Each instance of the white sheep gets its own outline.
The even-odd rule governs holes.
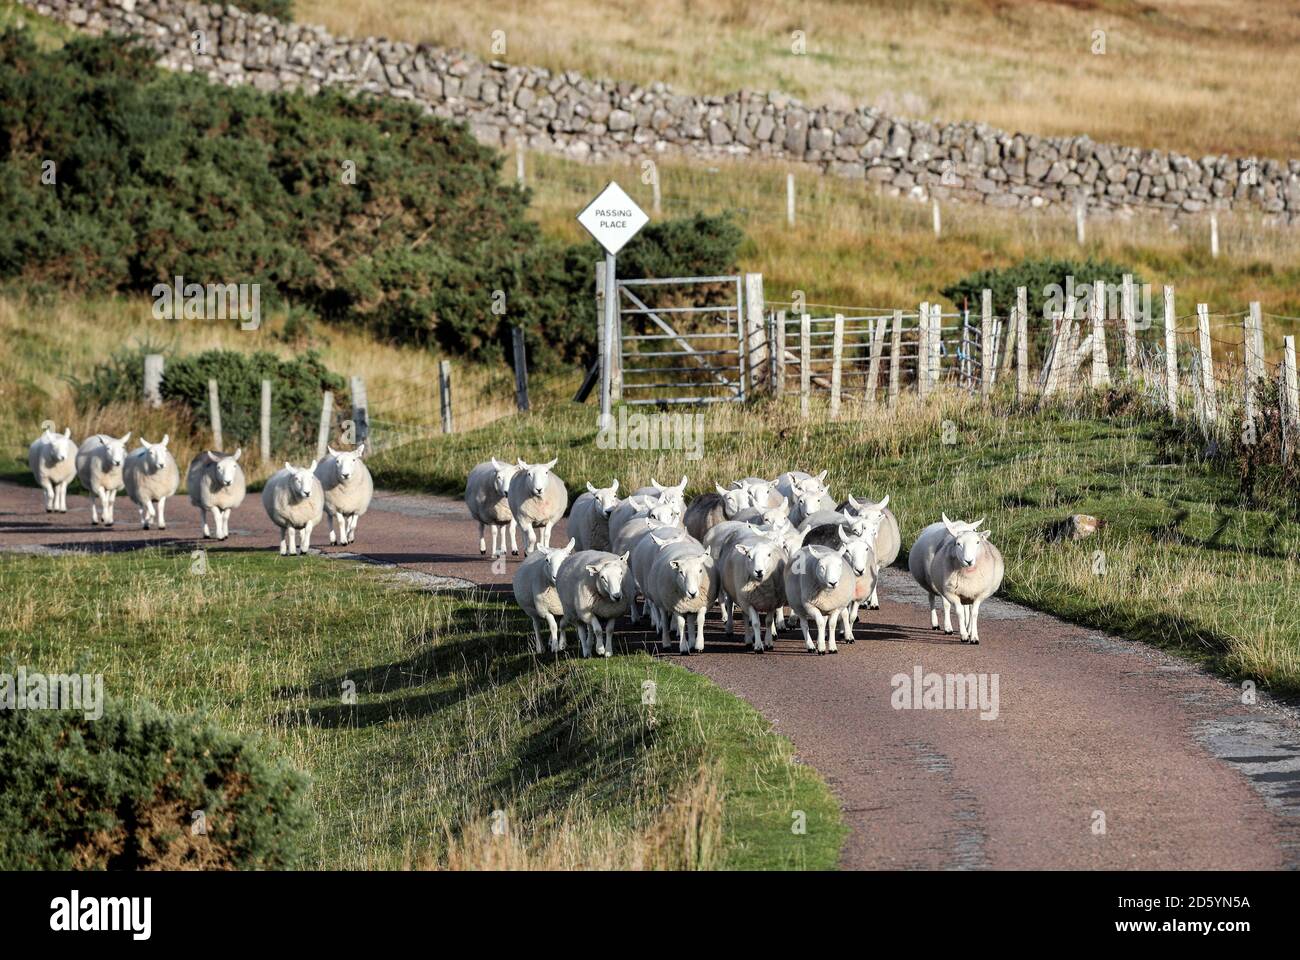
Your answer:
[[[612,657],[614,627],[618,618],[627,612],[630,599],[625,586],[629,576],[626,554],[619,556],[601,551],[582,551],[571,554],[560,566],[556,582],[565,621],[576,625],[583,657],[591,656],[594,642],[596,656]]]
[[[935,598],[942,599],[944,610],[944,632],[952,634],[951,608],[957,606],[961,641],[979,644],[978,616],[981,603],[998,591],[1004,575],[1004,560],[998,548],[989,541],[989,532],[975,529],[984,521],[954,522],[943,515],[942,521],[926,527],[918,537],[909,554],[909,570],[920,585],[929,592],[932,629],[939,629]]]
[[[508,492],[509,505],[515,521],[526,534],[525,554],[531,553],[539,544],[549,546],[553,528],[563,517],[568,505],[568,493],[565,484],[551,472],[559,459],[554,459],[548,463],[528,465],[520,458],[517,462],[518,470],[510,481]]]
[[[127,456],[123,466],[124,490],[139,510],[143,529],[147,529],[156,521],[157,529],[165,531],[165,500],[176,493],[180,480],[178,467],[168,448],[169,435],[165,435],[158,444],[151,444],[142,437],[140,441],[141,445]]]
[[[781,502],[782,494],[777,490],[775,482],[755,477],[747,477],[740,480],[732,481],[730,487],[741,491],[748,497],[750,505],[762,509],[776,506]]]
[[[515,465],[500,462],[492,457],[489,461],[476,465],[469,473],[464,498],[471,517],[479,524],[479,547],[481,555],[486,554],[487,546],[484,536],[485,527],[490,527],[492,532],[492,557],[505,553],[506,528],[508,529],[512,556],[518,554],[517,527],[508,498],[510,484],[518,469]],[[501,543],[498,548],[498,535]]]
[[[572,537],[566,546],[561,548],[541,547],[520,564],[512,580],[513,593],[517,603],[532,622],[535,640],[535,652],[541,653],[543,649],[540,628],[544,620],[549,630],[549,650],[554,653],[564,649],[563,610],[556,584],[561,565],[575,549],[576,542]]]
[[[31,472],[43,491],[45,512],[67,512],[66,497],[67,486],[76,473],[76,447],[70,438],[71,431],[68,427],[63,434],[58,434],[48,427],[29,447],[28,461]]]
[[[90,495],[93,526],[102,520],[105,526],[113,526],[115,500],[118,492],[123,489],[123,466],[126,456],[126,445],[131,435],[130,431],[122,437],[116,438],[103,434],[97,434],[88,438],[80,445],[75,458],[77,476],[82,486]]]
[[[846,502],[840,505],[840,510],[850,515],[870,518],[878,513],[881,517],[874,546],[878,571],[893,564],[897,558],[901,548],[901,534],[896,516],[888,507],[890,498],[887,494],[880,502],[857,501],[851,495]],[[878,587],[867,602],[868,609],[879,609]]]
[[[638,489],[631,495],[658,500],[663,500],[676,504],[681,511],[685,511],[684,491],[688,481],[684,475],[677,485],[669,486],[661,485],[652,477],[650,485]]]
[[[780,475],[773,484],[779,493],[789,499],[793,505],[798,492],[811,492],[826,493],[827,489],[824,483],[829,471],[823,471],[815,476],[799,471],[790,471]]]
[[[807,650],[819,654],[836,653],[835,626],[853,596],[856,578],[841,554],[829,548],[817,546],[801,547],[785,566],[783,581],[787,603],[800,622]],[[816,644],[811,637],[808,620],[815,621],[817,628]]]
[[[229,537],[229,517],[231,512],[243,503],[246,493],[246,482],[244,473],[239,463],[243,448],[238,448],[233,455],[212,451],[204,451],[195,456],[188,467],[186,483],[190,502],[198,509],[204,538],[214,536],[220,541]],[[210,514],[212,522],[212,533],[207,519]]]
[[[775,634],[774,618],[777,610],[784,605],[784,567],[788,558],[781,546],[762,536],[754,535],[735,541],[720,566],[721,588],[746,618],[746,637],[755,652],[773,649]],[[767,628],[766,646],[763,639],[763,626]]]
[[[646,599],[657,609],[661,632],[661,645],[666,648],[669,644],[669,626],[675,626],[679,639],[679,650],[683,655],[704,650],[704,623],[707,611],[717,597],[718,581],[712,557],[698,542],[688,540],[666,546],[659,553],[652,566],[645,585]],[[695,638],[693,643],[685,619],[690,613],[695,615]]]
[[[316,461],[304,468],[296,468],[286,461],[284,467],[269,478],[262,492],[262,501],[269,518],[281,530],[280,555],[305,555],[309,552],[312,529],[322,520],[324,497],[321,486],[315,475]]]
[[[362,459],[366,444],[362,444],[352,451],[346,452],[327,447],[328,456],[317,464],[314,472],[321,486],[324,498],[324,508],[330,527],[329,540],[330,544],[348,544],[354,542],[358,521],[367,511],[373,496],[374,488],[372,475]]]
[[[648,581],[649,573],[660,551],[666,546],[687,540],[690,535],[682,528],[666,524],[652,523],[644,532],[633,540],[624,539],[629,543],[629,568],[631,576],[631,588],[640,591],[646,597],[643,584]],[[658,611],[645,599],[645,606],[654,627],[659,628]],[[632,622],[636,622],[640,619],[634,596],[631,603]]]
[[[609,534],[613,552],[620,553],[630,550],[632,541],[644,531],[647,521],[677,526],[681,523],[682,512],[677,503],[633,495],[624,500],[609,514]]]
[[[805,489],[796,489],[790,500],[788,515],[791,522],[800,527],[809,516],[822,511],[835,511],[836,503],[827,492],[821,490]]]
[[[568,523],[568,531],[576,541],[578,550],[592,549],[606,551],[611,547],[609,532],[609,516],[619,503],[617,495],[619,481],[615,478],[610,487],[598,488],[588,481],[587,491],[575,499],[571,508]]]

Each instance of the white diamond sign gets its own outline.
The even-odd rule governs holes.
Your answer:
[[[648,216],[616,182],[611,181],[577,217],[578,222],[592,235],[608,254],[615,255],[636,235],[649,220]]]

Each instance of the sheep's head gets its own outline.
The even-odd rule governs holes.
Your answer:
[[[778,546],[766,540],[761,540],[756,542],[736,544],[735,551],[747,561],[747,576],[749,581],[761,581],[770,576],[776,569],[782,558],[782,552]]]
[[[516,466],[504,463],[491,458],[490,462],[495,472],[493,480],[494,490],[499,497],[507,497],[510,483],[518,470]]]
[[[621,600],[624,581],[627,575],[627,562],[629,554],[625,553],[615,559],[609,559],[593,564],[588,564],[586,570],[593,578],[595,588],[599,595],[613,602]]]
[[[145,463],[154,471],[164,468],[167,462],[168,454],[167,446],[169,442],[169,434],[166,434],[158,444],[152,444],[142,438],[140,442],[145,452],[144,457]]]
[[[683,476],[677,485],[669,486],[660,485],[653,477],[650,482],[650,486],[657,490],[660,501],[667,501],[675,503],[684,508],[684,491],[687,484],[687,477]]]
[[[558,457],[547,463],[528,465],[522,459],[518,460],[518,470],[526,472],[528,479],[528,489],[533,497],[543,497],[551,475],[551,471],[558,462]]]
[[[740,511],[750,507],[749,497],[745,490],[738,488],[727,489],[715,483],[715,490],[722,498],[723,515],[725,519],[733,519]]]
[[[688,599],[696,599],[702,591],[707,589],[707,580],[706,565],[708,561],[706,554],[699,554],[675,559],[670,562],[670,566],[673,571],[677,587],[684,597]]]
[[[221,488],[229,487],[234,483],[238,476],[240,470],[238,463],[242,455],[242,447],[237,449],[233,455],[225,456],[211,451],[207,451],[207,457],[215,466],[214,472],[215,486]]]
[[[110,467],[117,468],[123,465],[126,455],[126,445],[129,441],[132,432],[128,431],[122,438],[107,438],[103,445],[106,458]]]
[[[649,535],[656,546],[661,548],[682,541],[686,538],[686,533],[679,528],[673,528],[673,532],[666,537],[662,538],[656,535],[652,530],[659,529],[663,529],[658,524],[650,528]]]
[[[71,434],[70,428],[66,428],[63,433],[58,433],[47,427],[41,437],[44,445],[43,456],[46,462],[51,465],[65,461],[74,455],[73,445],[70,438]]]
[[[833,509],[835,505],[822,490],[807,490],[799,488],[794,491],[795,499],[793,508],[800,516],[805,518],[821,509]]]
[[[541,547],[545,555],[546,573],[548,581],[552,586],[556,583],[560,567],[573,551],[576,545],[576,540],[572,538],[564,547],[556,548]]]
[[[620,482],[615,478],[611,486],[606,488],[597,488],[588,480],[587,489],[597,501],[607,518],[618,504],[617,490]]]
[[[844,560],[839,553],[817,556],[814,572],[817,582],[828,588],[835,588],[844,576]]]
[[[296,468],[286,461],[284,465],[285,470],[289,472],[289,488],[293,496],[299,500],[310,498],[316,480],[314,472],[318,462],[313,460],[311,464],[304,468]]]
[[[336,477],[339,482],[345,482],[353,476],[356,471],[357,464],[363,456],[365,447],[364,443],[352,451],[336,451],[331,447],[327,447],[331,459],[333,463]]]
[[[979,560],[982,554],[984,545],[989,539],[989,531],[980,531],[975,529],[983,522],[983,518],[971,523],[949,520],[945,514],[942,519],[952,540],[946,545],[949,551],[963,567],[973,567]]]
[[[679,506],[672,502],[666,501],[662,499],[649,505],[647,515],[650,520],[667,525],[675,525],[680,520],[681,514]]]
[[[791,486],[796,493],[817,493],[824,494],[828,491],[825,482],[829,472],[824,470],[815,476],[808,476],[792,478]]]
[[[850,566],[856,576],[863,576],[871,562],[871,549],[863,539],[848,531],[845,525],[841,525],[838,529],[841,546],[840,554]]]

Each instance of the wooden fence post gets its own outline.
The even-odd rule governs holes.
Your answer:
[[[1168,411],[1171,417],[1176,416],[1178,409],[1178,385],[1177,343],[1174,287],[1166,284],[1163,289],[1164,301],[1165,370],[1166,380],[1166,402]]]
[[[1016,349],[1016,393],[1018,401],[1027,398],[1029,388],[1029,374],[1027,306],[1027,287],[1018,287],[1016,305],[1017,344]]]
[[[832,364],[830,398],[830,419],[838,419],[841,403],[844,318],[843,314],[836,313],[834,319],[832,349]]]
[[[1249,305],[1249,309],[1243,320],[1243,356],[1245,367],[1246,388],[1245,397],[1248,418],[1253,420],[1257,411],[1257,391],[1259,382],[1265,379],[1264,351],[1263,344],[1261,306],[1258,301],[1252,301]]]
[[[262,379],[261,384],[260,429],[260,445],[262,462],[266,463],[271,460],[271,438],[270,434],[271,418],[271,397],[272,387],[270,379]]]
[[[745,367],[749,372],[750,387],[754,392],[758,392],[762,383],[769,376],[767,366],[770,358],[764,333],[765,299],[764,301],[763,273],[746,273],[743,282],[747,358]]]
[[[776,312],[775,337],[776,356],[773,364],[774,378],[774,392],[777,397],[784,396],[786,373],[785,369],[786,359],[786,312],[782,310]]]
[[[931,360],[928,378],[932,389],[938,389],[941,379],[942,314],[942,307],[937,303],[933,303],[930,308],[932,321],[930,326],[931,336],[930,340]]]
[[[512,325],[512,338],[513,360],[516,388],[516,402],[517,410],[525,412],[529,411],[528,377],[526,363],[526,349],[523,329],[517,325]]]
[[[1075,214],[1076,224],[1076,239],[1079,246],[1084,246],[1086,242],[1086,231],[1085,226],[1086,214],[1084,202],[1080,202],[1076,204]]]
[[[870,358],[864,394],[866,400],[873,403],[876,401],[877,388],[885,334],[889,326],[889,316],[882,316],[875,318],[870,347]]]
[[[1285,451],[1285,456],[1288,461],[1294,452],[1295,441],[1300,428],[1300,382],[1297,378],[1297,366],[1295,336],[1284,336],[1282,395],[1284,412],[1282,425]]]
[[[802,313],[800,317],[800,412],[802,417],[809,417],[810,411],[811,373],[810,336],[811,332],[810,318],[807,313]]]
[[[522,136],[517,136],[515,140],[516,156],[516,175],[518,184],[522,187],[525,183],[526,166],[525,161],[525,144]]]
[[[918,314],[917,371],[916,380],[918,397],[923,400],[928,397],[930,391],[929,378],[930,360],[931,314],[928,302],[923,302],[919,305]]]
[[[1104,281],[1099,280],[1094,283],[1093,292],[1089,305],[1092,324],[1092,361],[1090,383],[1093,388],[1103,388],[1109,385],[1110,381],[1108,357],[1105,336],[1106,295]]]
[[[1212,348],[1208,304],[1198,303],[1197,307],[1203,412],[1203,417],[1206,423],[1213,422],[1217,417],[1217,400],[1215,394]]]
[[[1129,380],[1134,379],[1134,375],[1137,364],[1137,352],[1135,318],[1135,308],[1134,289],[1131,274],[1124,274],[1122,280],[1121,310],[1123,315],[1126,375]]]
[[[454,431],[452,408],[452,382],[451,365],[449,360],[443,360],[438,363],[441,419],[442,432],[448,434]]]
[[[1219,237],[1217,216],[1215,212],[1210,212],[1210,249],[1212,258],[1217,259],[1219,255]]]
[[[162,402],[161,393],[161,384],[163,376],[164,362],[163,354],[147,354],[144,358],[143,395],[146,402],[152,407],[160,407]]]
[[[653,171],[653,176],[651,184],[652,188],[652,213],[656,216],[661,215],[661,187],[659,175],[659,168],[656,162]]]
[[[333,391],[323,391],[322,406],[318,431],[318,439],[316,457],[318,461],[324,459],[327,453],[329,434],[333,408]]]
[[[353,440],[355,446],[366,442],[369,438],[369,427],[368,402],[364,379],[359,376],[352,376],[350,382],[352,401]]]
[[[981,395],[986,398],[991,394],[993,385],[996,362],[992,300],[992,291],[986,287],[982,292],[981,301],[981,349],[980,353],[981,371]]]
[[[939,204],[937,198],[932,198],[932,206],[933,228],[935,237],[940,239],[942,230],[941,221],[941,214]]]
[[[901,310],[894,310],[891,340],[891,354],[889,368],[888,403],[891,410],[896,409],[900,386],[899,381],[900,375],[902,322],[903,314]]]
[[[786,184],[787,188],[787,220],[788,226],[793,227],[796,221],[795,206],[795,178],[793,172],[788,172]]]
[[[208,390],[210,418],[213,446],[213,450],[220,451],[224,449],[223,445],[222,426],[218,382],[211,377],[208,381]]]

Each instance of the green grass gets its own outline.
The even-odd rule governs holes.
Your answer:
[[[498,594],[430,592],[394,580],[386,571],[316,558],[291,563],[269,553],[211,552],[206,574],[192,574],[190,556],[152,549],[140,553],[47,557],[0,555],[0,590],[25,599],[0,614],[0,660],[45,670],[72,667],[105,674],[105,694],[130,702],[148,700],[171,712],[196,713],[259,740],[267,751],[310,774],[316,822],[309,846],[316,867],[339,869],[421,866],[607,866],[827,868],[835,866],[843,833],[837,803],[817,774],[792,760],[791,746],[756,711],[699,676],[641,654],[597,661],[533,656],[525,619]],[[808,814],[807,835],[789,830],[794,809]],[[654,706],[641,703],[644,680],[657,684]],[[343,699],[348,683],[355,684],[355,704]],[[505,838],[491,831],[504,815]]]
[[[901,522],[905,549],[921,528],[942,514],[969,519],[984,516],[1008,564],[1002,595],[1045,611],[1183,654],[1228,677],[1252,680],[1283,695],[1300,694],[1300,561],[1300,519],[1289,496],[1269,475],[1259,488],[1277,491],[1252,505],[1240,495],[1238,479],[1217,462],[1205,462],[1162,417],[1141,413],[1067,415],[1058,411],[1013,411],[1005,400],[991,408],[950,395],[923,408],[906,401],[897,416],[851,405],[840,422],[830,422],[819,406],[805,422],[790,403],[706,411],[702,461],[685,461],[682,451],[601,450],[595,442],[595,411],[566,405],[503,422],[494,428],[386,451],[371,464],[384,486],[457,493],[470,466],[489,457],[534,461],[560,457],[557,472],[574,490],[618,476],[623,489],[690,476],[689,495],[746,475],[773,476],[785,469],[827,470],[834,495],[889,496]],[[1095,537],[1079,542],[1049,543],[1043,533],[1049,524],[1077,512],[1095,515],[1108,523]]]

